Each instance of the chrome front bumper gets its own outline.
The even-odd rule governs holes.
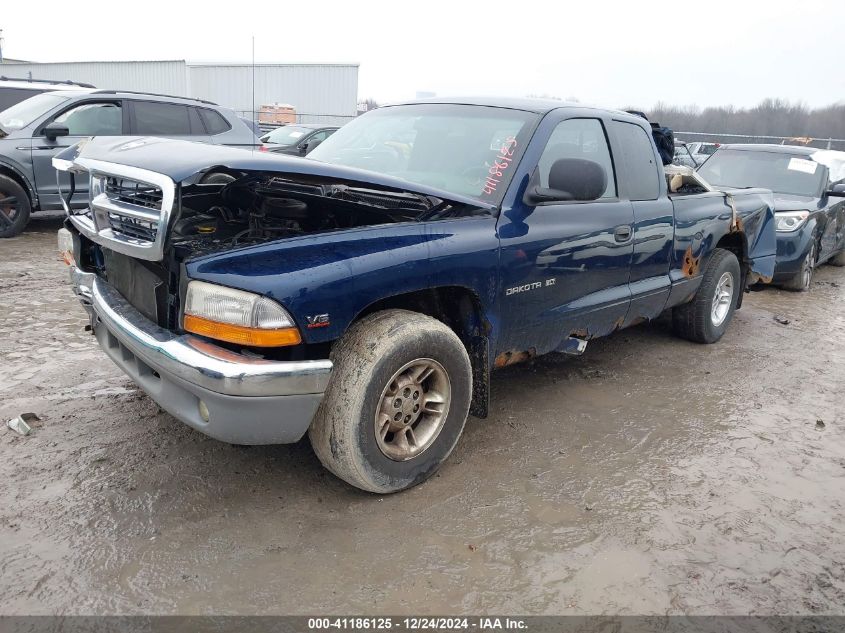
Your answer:
[[[127,302],[117,291],[95,275],[72,266],[70,275],[74,291],[88,311],[94,333],[106,354],[163,408],[185,423],[210,436],[235,444],[266,444],[295,442],[305,433],[326,388],[332,367],[331,360],[278,362],[255,358],[234,352],[194,336],[175,334],[150,321]]]

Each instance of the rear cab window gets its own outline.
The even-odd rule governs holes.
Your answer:
[[[663,169],[659,169],[652,139],[642,127],[637,124],[614,120],[611,124],[618,149],[618,163],[623,166],[620,170],[621,193],[631,201],[655,200],[659,197],[660,189],[660,179],[662,175]]]

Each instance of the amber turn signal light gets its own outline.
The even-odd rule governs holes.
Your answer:
[[[272,329],[261,329],[223,323],[214,321],[187,313],[184,317],[183,326],[186,331],[218,340],[247,346],[264,347],[275,347],[295,345],[301,343],[301,337],[297,328],[291,327]]]

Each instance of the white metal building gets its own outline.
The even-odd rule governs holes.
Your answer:
[[[18,77],[30,76],[37,79],[70,80],[90,83],[99,88],[152,92],[205,99],[233,109],[245,116],[262,105],[285,103],[294,105],[301,122],[343,123],[355,116],[357,107],[358,64],[255,64],[201,63],[192,63],[181,60],[165,61],[16,63],[0,70],[0,74]]]

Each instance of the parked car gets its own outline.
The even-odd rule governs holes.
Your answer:
[[[57,81],[26,78],[15,78],[0,76],[0,111],[4,110],[35,95],[50,91],[61,90],[93,89],[94,85],[70,81]]]
[[[276,128],[261,137],[265,149],[270,152],[304,156],[324,141],[337,130],[339,126],[328,126],[320,124],[292,124]]]
[[[32,97],[0,112],[0,201],[0,237],[11,237],[23,231],[32,211],[62,209],[56,177],[51,161],[56,153],[90,136],[116,136],[134,134],[171,137],[240,147],[253,148],[259,145],[258,139],[233,112],[206,101],[161,95],[110,90],[78,89],[46,92]],[[89,186],[86,181],[78,183],[71,202],[73,207],[86,206]]]
[[[675,150],[673,164],[686,166],[695,169],[699,164],[695,159],[690,150],[687,143],[677,140],[674,142]]]
[[[721,146],[698,171],[704,179],[721,187],[739,188],[750,187],[766,187],[774,192],[777,223],[777,255],[774,282],[790,290],[805,291],[810,288],[815,267],[825,262],[845,267],[845,152],[826,150],[797,146],[746,144],[732,144]]]
[[[92,178],[98,193],[89,209],[71,213],[58,238],[77,293],[90,315],[92,328],[105,353],[167,411],[195,429],[228,443],[257,444],[296,442],[307,432],[317,456],[330,471],[358,488],[381,493],[403,490],[428,478],[451,453],[470,412],[484,418],[488,410],[490,371],[554,351],[581,354],[590,340],[671,311],[678,335],[705,344],[721,339],[748,284],[773,275],[775,250],[772,192],[739,190],[731,197],[704,189],[671,195],[647,120],[628,114],[549,101],[489,99],[464,102],[422,102],[378,108],[348,123],[313,151],[309,160],[166,140],[97,138],[54,159],[55,165],[78,180]],[[226,185],[201,184],[206,175],[222,169],[238,178]]]
[[[690,152],[693,156],[699,165],[703,164],[712,154],[716,152],[721,145],[720,143],[704,142],[693,142],[687,144]]]
[[[238,118],[252,131],[256,138],[260,138],[263,134],[261,129],[258,123],[251,119],[245,117],[239,116]]]

